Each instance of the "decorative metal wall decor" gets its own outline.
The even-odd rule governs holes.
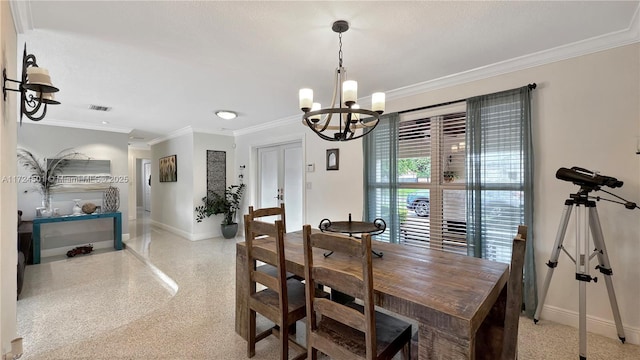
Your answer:
[[[159,182],[177,182],[177,155],[171,155],[169,156],[163,157],[159,159]]]
[[[207,150],[207,197],[212,197],[213,192],[224,196],[226,187],[226,151],[221,151]]]

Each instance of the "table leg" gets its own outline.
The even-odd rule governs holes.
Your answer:
[[[503,346],[505,313],[507,297],[507,286],[505,285],[498,298],[494,304],[478,330],[476,336],[475,352],[477,355],[476,359],[500,359]]]
[[[437,328],[425,323],[419,323],[419,330],[418,353],[418,359],[422,360],[431,359],[473,359],[473,355],[471,343],[468,339],[463,339],[441,331]]]
[[[39,264],[41,260],[40,255],[41,257],[41,229],[40,224],[34,222],[33,227],[33,231],[32,235],[33,237],[32,256],[33,260],[33,264]]]
[[[244,251],[240,251],[236,250],[236,295],[235,330],[243,339],[247,340],[247,330],[248,314],[247,297],[249,282],[247,270],[248,268],[246,255]]]
[[[114,229],[114,248],[117,250],[121,250],[123,249],[122,238],[122,222],[121,213],[116,213],[113,219]]]

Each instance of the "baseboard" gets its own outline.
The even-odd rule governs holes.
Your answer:
[[[552,306],[544,305],[540,318],[544,320],[554,321],[553,322],[578,328],[579,324],[579,313]],[[618,339],[618,337],[615,323],[613,320],[609,320],[587,315],[587,331],[614,339]],[[626,342],[632,344],[640,345],[640,328],[628,326],[624,324],[624,317],[623,320],[623,326]]]
[[[222,239],[221,232],[216,232],[198,233],[196,234],[187,232],[154,220],[149,220],[151,221],[151,225],[156,226],[162,229],[170,232],[186,239],[193,241],[197,241],[201,240],[214,238],[218,238]]]
[[[202,240],[199,238],[195,238],[193,234],[185,231],[165,224],[151,219],[150,221],[152,225],[160,228],[167,231],[184,238],[193,241],[198,240]]]

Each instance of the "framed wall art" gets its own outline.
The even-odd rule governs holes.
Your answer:
[[[163,157],[159,159],[159,182],[177,182],[177,155],[171,155],[169,156]]]
[[[326,170],[339,170],[339,149],[327,149],[326,154]]]

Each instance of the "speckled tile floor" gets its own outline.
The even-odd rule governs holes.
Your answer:
[[[127,250],[89,255],[27,267],[25,287],[18,303],[18,332],[24,339],[24,359],[246,359],[246,343],[234,332],[235,286],[235,242],[243,239],[230,240],[214,239],[192,242],[149,225],[141,213],[138,221],[131,222],[130,231],[132,239],[127,242]],[[530,320],[523,318],[520,323],[519,359],[577,359],[578,333],[576,329],[544,321],[535,327]],[[588,339],[589,359],[640,359],[640,346],[628,344],[621,345],[619,341],[591,334]],[[257,343],[255,360],[279,358],[277,343],[272,337]],[[303,324],[298,323],[298,333],[303,336]],[[263,320],[258,327],[268,326]]]

